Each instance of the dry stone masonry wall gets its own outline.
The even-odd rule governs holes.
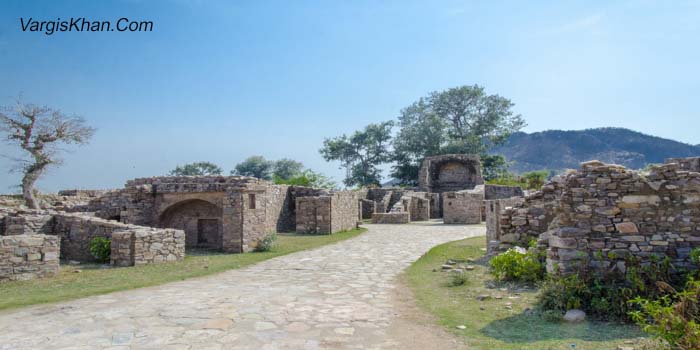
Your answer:
[[[10,280],[27,280],[35,278],[55,276],[58,272],[59,268],[59,238],[55,236],[40,234],[33,234],[31,235],[22,235],[0,236],[0,282]]]
[[[700,173],[683,170],[677,162],[652,168],[651,173],[646,175],[617,166],[594,161],[582,164],[582,169],[567,176],[559,207],[559,227],[547,233],[549,246],[547,253],[548,270],[568,273],[583,264],[595,270],[625,269],[625,259],[635,257],[646,263],[654,256],[661,259],[668,257],[676,267],[690,267],[689,254],[692,249],[700,246]]]

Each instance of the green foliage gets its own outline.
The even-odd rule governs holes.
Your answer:
[[[174,170],[170,171],[168,175],[173,176],[193,176],[216,175],[220,175],[223,170],[218,166],[212,163],[204,161],[200,161],[202,162],[197,162],[186,164],[182,166],[177,166]]]
[[[271,233],[266,235],[265,235],[258,243],[255,248],[254,251],[259,252],[267,252],[272,250],[275,245],[275,243],[277,239],[277,234],[275,233]]]
[[[231,173],[232,175],[249,176],[259,178],[259,179],[270,180],[272,179],[273,162],[267,160],[262,156],[252,156],[237,164],[234,169]]]
[[[639,310],[630,312],[631,319],[640,326],[645,332],[665,341],[671,349],[685,350],[700,349],[700,282],[692,279],[687,282],[685,290],[664,295],[656,299],[650,299],[639,297],[632,299],[630,303],[638,306]]]
[[[336,160],[341,162],[342,166],[346,168],[347,174],[344,183],[348,186],[358,186],[379,185],[381,178],[381,171],[378,166],[392,160],[388,149],[393,121],[376,124],[371,124],[349,136],[344,135],[330,139],[325,139],[323,147],[320,152],[326,161]]]
[[[700,268],[700,248],[693,248],[695,249],[691,250],[690,257],[691,262],[697,266],[699,266]]]
[[[462,272],[457,272],[453,271],[451,272],[450,272],[448,284],[449,286],[454,287],[461,286],[466,284],[470,281],[466,273]]]
[[[94,237],[89,244],[89,250],[92,256],[99,262],[103,263],[107,263],[110,261],[111,251],[111,240],[105,237]]]
[[[548,322],[555,323],[562,321],[563,317],[563,313],[557,310],[546,310],[541,313],[541,317],[546,321]]]
[[[417,183],[418,170],[423,159],[428,156],[452,153],[466,153],[481,154],[486,161],[484,168],[495,169],[484,172],[490,177],[502,167],[498,159],[487,159],[486,153],[491,147],[502,144],[513,133],[526,125],[520,115],[515,115],[512,110],[513,102],[498,95],[487,95],[480,85],[454,87],[444,91],[434,92],[403,109],[399,118],[399,132],[393,142],[395,164],[392,169],[392,176],[407,184]]]
[[[273,181],[277,184],[285,184],[290,185],[329,189],[333,190],[338,188],[336,183],[329,178],[324,175],[320,173],[315,172],[309,169],[303,171],[300,175],[287,179],[283,179],[277,176],[273,176]]]
[[[501,155],[497,155],[481,154],[482,172],[482,176],[486,181],[493,180],[508,174],[508,166],[511,164]]]
[[[623,273],[617,269],[603,274],[595,275],[587,273],[583,268],[577,273],[567,276],[552,276],[543,283],[538,299],[538,306],[544,310],[555,310],[562,312],[573,308],[582,309],[591,317],[606,320],[628,320],[631,309],[628,301],[638,296],[655,299],[665,294],[674,285],[681,285],[683,277],[673,273],[673,268],[668,259],[652,261],[648,264],[642,265],[638,259],[632,257],[625,261],[626,269]]]
[[[488,184],[512,186],[519,186],[526,190],[539,190],[543,186],[547,179],[551,174],[551,172],[547,170],[540,170],[538,171],[527,172],[518,176],[508,172],[502,172],[496,177],[486,181]]]
[[[532,282],[540,280],[544,277],[545,269],[541,258],[541,254],[535,252],[535,250],[530,250],[525,253],[521,253],[515,249],[509,249],[509,250],[490,259],[491,272],[498,280],[507,280],[527,282]]]
[[[521,176],[525,180],[527,185],[527,189],[540,189],[544,184],[548,177],[549,171],[545,170],[541,170],[539,171],[535,171],[523,173]]]
[[[273,178],[278,178],[283,180],[287,180],[292,178],[297,177],[302,175],[303,165],[302,163],[288,158],[284,158],[274,162],[273,169]]]

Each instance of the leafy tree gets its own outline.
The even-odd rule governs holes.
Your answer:
[[[274,182],[277,184],[283,184],[299,186],[314,187],[314,188],[337,189],[337,184],[329,178],[324,175],[320,173],[315,172],[309,169],[305,169],[301,174],[287,179],[283,179],[274,175]]]
[[[302,174],[303,167],[303,163],[287,158],[283,158],[275,162],[273,168],[273,175],[281,179],[289,179],[298,176]]]
[[[542,170],[538,171],[533,171],[524,173],[520,176],[526,180],[528,190],[529,189],[540,189],[544,184],[549,174],[549,170]]]
[[[29,208],[38,209],[39,204],[34,194],[35,183],[41,177],[48,167],[61,164],[61,160],[57,155],[61,150],[58,146],[72,144],[82,145],[87,143],[94,133],[95,129],[85,125],[84,119],[76,116],[68,116],[57,110],[47,107],[42,107],[17,101],[16,107],[4,107],[8,114],[0,112],[0,132],[7,133],[7,142],[18,146],[28,154],[30,161],[25,158],[17,159],[19,163],[17,168],[23,172],[21,187],[26,204]]]
[[[415,184],[421,161],[427,156],[452,153],[467,153],[480,154],[486,160],[485,165],[496,167],[496,170],[483,170],[489,175],[499,170],[504,165],[497,159],[489,159],[486,153],[491,147],[502,144],[514,132],[525,126],[525,122],[520,115],[515,115],[511,109],[514,105],[510,100],[500,96],[486,94],[483,87],[475,85],[458,87],[439,92],[434,92],[403,109],[399,118],[399,132],[393,143],[395,165],[392,169],[392,176],[407,184]]]
[[[319,151],[326,161],[336,160],[340,161],[347,172],[344,182],[347,186],[359,185],[363,186],[380,184],[381,172],[378,166],[392,160],[388,149],[393,121],[376,124],[371,124],[349,136],[344,135],[330,139],[325,139],[323,148]]]
[[[237,164],[234,169],[231,173],[233,175],[248,176],[255,177],[261,179],[267,180],[271,180],[272,176],[273,162],[267,160],[262,156],[252,156]]]
[[[482,155],[481,159],[482,167],[482,175],[486,181],[495,179],[503,176],[508,173],[508,168],[509,164],[506,160],[502,155]]]
[[[169,175],[174,176],[193,176],[216,175],[220,175],[223,171],[220,167],[212,163],[204,161],[200,161],[202,162],[197,162],[186,164],[182,166],[178,166],[173,170],[169,172]]]

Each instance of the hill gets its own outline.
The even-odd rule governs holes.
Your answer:
[[[518,173],[534,170],[548,169],[559,170],[570,168],[578,169],[580,162],[595,159],[605,162],[623,165],[629,168],[640,169],[651,163],[662,163],[666,158],[700,156],[700,145],[692,145],[672,140],[649,135],[623,128],[597,128],[574,131],[552,130],[532,133],[519,132],[512,135],[504,145],[494,149],[491,153],[504,155],[508,161],[515,161],[510,170]]]

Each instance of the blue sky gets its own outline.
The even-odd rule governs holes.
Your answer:
[[[129,178],[164,174],[179,164],[202,160],[216,162],[228,172],[237,162],[256,153],[271,159],[287,157],[303,161],[305,165],[341,180],[343,173],[336,163],[326,163],[317,152],[324,138],[349,133],[367,124],[396,118],[401,109],[431,91],[475,83],[511,99],[529,124],[525,131],[620,126],[693,144],[700,143],[697,103],[700,90],[700,1],[184,1],[1,1],[0,8],[0,105],[10,105],[21,91],[25,101],[44,104],[83,116],[98,129],[90,145],[70,151],[63,166],[52,170],[38,184],[42,190],[53,191],[65,188],[119,188]],[[75,17],[115,21],[120,18],[154,21],[154,31],[145,33],[91,32],[66,32],[49,35],[21,31],[20,17],[44,20]],[[0,158],[0,192],[10,192],[20,176],[7,173],[11,163]],[[13,148],[2,144],[0,154],[14,154]]]

